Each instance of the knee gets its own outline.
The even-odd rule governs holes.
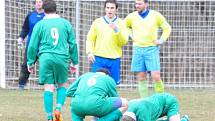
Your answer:
[[[138,73],[137,74],[137,80],[139,81],[146,80],[146,74],[144,72],[140,72]]]
[[[160,81],[161,80],[160,73],[161,72],[153,72],[152,75],[152,79],[155,81]]]
[[[55,88],[54,84],[46,84],[45,83],[44,88],[45,91],[54,92]]]

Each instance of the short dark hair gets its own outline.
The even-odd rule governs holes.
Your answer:
[[[115,4],[117,10],[118,6],[118,4],[116,0],[106,0],[104,6],[105,9],[106,7],[107,2],[108,3],[112,3]]]
[[[100,68],[95,71],[97,72],[101,72],[105,73],[105,74],[110,76],[110,73],[108,69],[104,68]]]
[[[132,117],[125,115],[124,114],[121,120],[122,121],[135,121]]]
[[[56,13],[56,4],[54,0],[44,0],[42,8],[44,9],[45,13]]]
[[[33,3],[33,4],[37,4],[36,3],[37,0],[34,0]],[[44,0],[41,1],[43,2]]]

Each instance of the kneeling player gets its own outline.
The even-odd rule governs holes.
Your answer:
[[[177,100],[176,97],[168,93],[159,93],[143,99],[137,99],[129,101],[128,110],[123,114],[122,121],[160,121],[158,120],[160,117],[167,116],[167,119],[161,121],[180,121],[179,109],[179,105]]]
[[[116,88],[116,84],[114,80],[109,75],[109,74],[108,70],[107,70],[103,68],[97,70],[97,72],[90,72],[86,73],[81,76],[69,87],[67,91],[67,95],[68,97],[72,97],[71,106],[72,117],[72,121],[83,121],[86,115],[87,116],[94,116],[98,117],[97,121],[112,121],[119,120],[122,116],[122,115],[127,109],[128,102],[126,99],[122,98],[119,97]]]

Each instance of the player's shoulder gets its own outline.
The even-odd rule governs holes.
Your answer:
[[[93,23],[97,23],[102,21],[103,19],[103,17],[98,17],[100,18],[96,18],[93,22]]]
[[[150,13],[154,15],[162,16],[162,14],[158,11],[150,9]]]
[[[128,18],[134,18],[138,15],[138,11],[134,11],[130,13],[125,17]]]

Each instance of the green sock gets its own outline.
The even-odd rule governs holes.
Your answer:
[[[61,111],[61,109],[64,104],[66,97],[66,88],[64,87],[58,87],[57,90],[57,99],[56,110]]]
[[[148,83],[145,79],[144,81],[139,81],[138,84],[138,90],[141,98],[147,97],[148,95]]]
[[[155,92],[160,93],[164,92],[164,84],[162,80],[158,81],[156,81],[154,85],[154,88]]]
[[[46,110],[48,120],[53,118],[52,113],[53,115],[53,92],[48,91],[44,91],[44,102],[45,112]]]

